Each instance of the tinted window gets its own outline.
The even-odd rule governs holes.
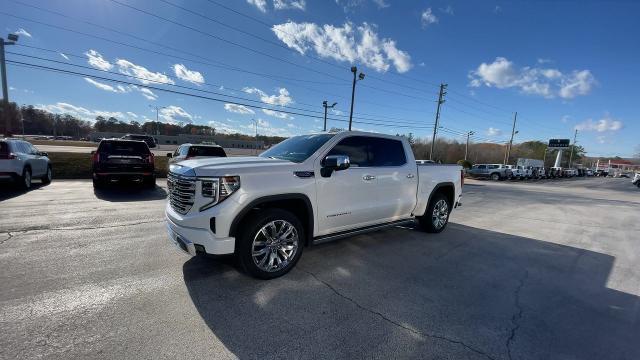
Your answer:
[[[138,141],[102,141],[99,146],[98,151],[102,153],[106,153],[114,155],[132,155],[149,154],[150,152],[146,143]]]
[[[373,166],[400,166],[405,164],[406,162],[405,150],[401,141],[383,138],[366,138],[370,145],[370,153],[371,151],[370,160]]]
[[[279,159],[288,160],[294,162],[303,162],[308,158],[330,139],[335,135],[333,134],[315,134],[313,135],[305,135],[292,137],[276,145],[259,155],[261,157],[275,158]]]
[[[207,146],[191,146],[189,149],[188,156],[191,157],[199,156],[208,157],[226,157],[226,153],[224,151],[221,147]]]
[[[356,166],[365,167],[372,166],[371,160],[370,144],[372,139],[365,137],[356,136],[352,137],[349,137],[342,140],[336,145],[333,148],[327,155],[344,155],[349,156],[351,166]]]
[[[488,168],[491,169],[495,169],[499,168],[499,165],[489,165]]]
[[[4,142],[0,142],[0,154],[5,155],[6,155],[10,152],[9,149],[8,143]]]

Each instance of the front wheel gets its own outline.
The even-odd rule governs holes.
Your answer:
[[[287,273],[296,265],[302,254],[305,237],[304,229],[299,219],[290,212],[279,209],[262,210],[251,217],[243,224],[242,229],[237,239],[238,246],[236,252],[240,264],[247,273],[254,277],[262,279],[271,279],[279,277]]]
[[[32,184],[32,173],[30,168],[24,168],[23,171],[22,175],[20,178],[20,187],[24,190],[28,190],[31,188]]]
[[[451,207],[446,196],[441,193],[437,193],[432,199],[424,215],[418,218],[419,224],[426,232],[433,233],[438,233],[444,230],[447,226]]]
[[[46,174],[41,178],[41,180],[43,184],[47,184],[51,183],[52,179],[52,169],[50,165],[48,165]]]

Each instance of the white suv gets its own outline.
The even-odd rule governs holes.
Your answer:
[[[14,139],[0,139],[0,180],[14,180],[22,189],[27,189],[31,188],[32,178],[40,178],[44,184],[50,183],[52,178],[52,167],[47,153],[41,152],[30,143],[22,140]]]

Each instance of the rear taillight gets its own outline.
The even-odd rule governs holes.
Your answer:
[[[95,152],[92,157],[93,164],[94,163],[99,163],[100,160],[100,156],[98,152]]]
[[[460,173],[461,173],[461,185],[464,185],[464,169],[462,169]]]
[[[148,157],[148,163],[152,165],[154,165],[155,159],[155,157],[153,153],[150,153]]]

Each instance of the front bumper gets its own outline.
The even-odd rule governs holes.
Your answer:
[[[167,216],[166,219],[167,232],[171,242],[175,244],[179,248],[190,255],[195,257],[197,248],[208,254],[218,255],[231,254],[235,251],[235,237],[216,237],[212,232],[207,229],[196,228],[181,226],[175,223]]]

